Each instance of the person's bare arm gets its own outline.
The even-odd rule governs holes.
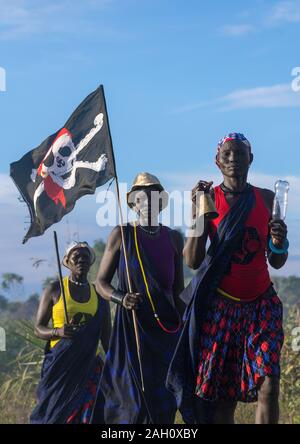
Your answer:
[[[209,220],[206,216],[203,216],[203,231],[201,235],[194,236],[188,237],[183,250],[183,255],[185,259],[187,266],[195,270],[199,268],[204,259],[206,252],[206,245],[208,236]],[[214,195],[213,190],[210,189],[212,182],[199,181],[193,189],[192,192],[192,197],[193,213],[192,217],[194,221],[196,218],[196,193],[199,191],[209,192],[214,201]]]
[[[188,237],[183,250],[183,254],[186,263],[188,267],[194,270],[198,269],[203,261],[206,254],[206,246],[208,235],[208,222],[205,217],[204,223],[204,227],[203,234],[200,236]]]
[[[48,327],[48,325],[51,319],[52,313],[52,309],[54,304],[53,302],[55,297],[59,298],[60,288],[59,281],[55,281],[46,288],[43,293],[41,297],[36,317],[35,328],[35,335],[41,339],[48,340],[52,339],[52,329]]]
[[[56,329],[55,337],[53,337],[53,329],[48,326],[52,316],[52,309],[54,304],[58,301],[60,293],[60,286],[59,281],[53,281],[44,291],[41,297],[37,313],[35,325],[35,335],[40,338],[47,341],[52,339],[65,338],[72,338],[77,331],[78,327],[69,325],[65,325],[64,327]]]
[[[111,322],[111,316],[110,303],[106,300],[103,309],[104,307],[103,325],[101,337],[101,343],[106,354],[107,352],[109,347],[109,343],[111,334],[112,327]]]
[[[120,257],[121,239],[121,230],[119,226],[116,226],[112,231],[108,239],[106,246],[100,265],[95,284],[97,292],[106,300],[111,301],[114,294],[121,293],[110,284],[117,269]],[[138,309],[138,305],[142,300],[140,293],[128,293],[123,295],[122,304],[126,309]]]
[[[175,274],[173,286],[173,291],[174,301],[177,309],[181,316],[183,315],[185,309],[185,305],[183,301],[179,297],[184,288],[184,282],[183,259],[183,255],[182,255],[184,244],[183,238],[181,233],[176,230],[172,230],[171,234],[172,236],[174,247],[176,252],[175,257]]]
[[[270,215],[269,230],[269,236],[271,236],[273,244],[279,249],[283,248],[285,240],[287,239],[287,227],[285,223],[281,220],[272,220],[272,209],[275,192],[267,189],[260,189],[261,193],[266,206],[269,211]],[[267,255],[269,264],[274,268],[279,269],[283,267],[286,262],[288,257],[288,253],[279,254],[272,252],[268,244],[267,251]]]

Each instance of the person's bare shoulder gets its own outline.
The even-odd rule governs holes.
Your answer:
[[[266,188],[256,187],[261,193],[262,194],[273,198],[275,193],[273,193],[275,192],[271,190]]]
[[[272,209],[274,197],[275,194],[274,191],[264,188],[256,187],[257,189],[260,193],[264,201],[264,202],[270,213],[270,214],[272,213]]]
[[[110,234],[108,238],[107,245],[107,249],[110,250],[115,250],[120,249],[121,245],[121,238],[122,240],[121,233],[121,229],[119,225],[115,227],[114,227]]]
[[[56,279],[49,283],[49,284],[45,289],[43,293],[42,298],[45,300],[51,301],[51,299],[54,304],[58,301],[61,291],[60,283],[58,279]]]

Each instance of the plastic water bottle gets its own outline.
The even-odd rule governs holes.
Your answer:
[[[273,203],[272,216],[273,219],[279,219],[284,220],[286,216],[287,208],[288,196],[289,186],[290,188],[289,182],[281,180],[277,180],[275,184],[275,194]]]

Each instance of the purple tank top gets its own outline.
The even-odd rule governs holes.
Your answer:
[[[175,251],[171,241],[168,227],[162,226],[160,234],[156,236],[152,236],[146,233],[138,225],[138,239],[151,263],[152,263],[158,277],[159,284],[167,293],[171,295],[174,281],[175,269],[174,261],[175,259]]]

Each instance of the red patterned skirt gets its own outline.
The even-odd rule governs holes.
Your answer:
[[[266,376],[280,377],[280,354],[284,338],[282,323],[282,304],[273,287],[271,286],[264,294],[254,301],[246,303],[233,301],[217,293],[211,300],[201,328],[200,341],[200,351],[198,371],[196,383],[196,395],[206,400],[213,401],[218,400],[252,402],[257,400],[257,391]]]

